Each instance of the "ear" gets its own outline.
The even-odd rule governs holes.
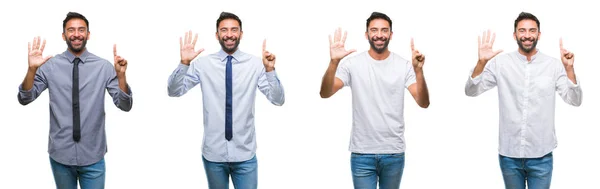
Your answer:
[[[369,37],[368,32],[369,31],[365,32],[365,37],[368,41],[369,39]]]
[[[89,40],[91,35],[91,32],[88,31],[87,34],[87,40]]]
[[[390,41],[391,40],[393,35],[393,31],[390,31],[390,35],[388,41]]]
[[[239,34],[238,41],[240,41],[241,40],[243,35],[243,31],[240,31],[240,36]]]
[[[219,35],[218,30],[216,33],[215,31],[215,36],[218,42],[220,39]]]
[[[63,31],[62,35],[61,35],[63,40],[66,41],[67,40],[64,32]]]
[[[537,40],[539,41],[542,33],[540,32],[538,32]]]
[[[516,42],[518,40],[516,34],[517,36],[516,32],[513,32],[513,38]]]

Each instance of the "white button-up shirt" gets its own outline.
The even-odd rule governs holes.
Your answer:
[[[578,106],[582,103],[582,91],[579,84],[579,79],[576,80],[578,85],[568,79],[564,66],[560,60],[538,52],[528,61],[525,56],[516,51],[515,52],[498,55],[487,63],[483,72],[477,77],[468,79],[465,88],[466,96],[476,96],[498,85],[499,111],[499,153],[504,156],[516,158],[534,158],[541,157],[555,149],[557,145],[554,122],[555,114],[555,90],[567,104]]]

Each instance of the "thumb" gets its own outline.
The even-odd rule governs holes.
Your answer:
[[[202,52],[204,51],[204,48],[202,48],[198,50],[195,56],[197,56]]]
[[[52,59],[52,56],[46,56],[43,61],[43,63],[47,62],[51,57]]]
[[[502,50],[498,50],[494,52],[494,56],[498,55],[500,53],[504,51]]]

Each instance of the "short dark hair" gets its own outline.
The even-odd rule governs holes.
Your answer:
[[[540,22],[537,17],[530,13],[526,12],[521,12],[517,18],[516,19],[514,23],[514,31],[515,33],[517,28],[518,22],[519,22],[523,20],[532,20],[536,22],[538,29],[539,32],[540,30]]]
[[[218,32],[220,22],[226,19],[232,19],[236,20],[239,24],[240,28],[240,31],[242,31],[242,22],[237,15],[236,15],[232,13],[226,12],[222,12],[216,22],[216,29]]]
[[[75,12],[69,12],[63,22],[63,32],[65,32],[65,28],[68,21],[72,19],[83,19],[86,24],[88,32],[89,30],[89,23],[85,16],[82,15],[82,14]]]
[[[386,14],[378,12],[373,12],[367,20],[366,25],[366,29],[368,32],[368,28],[371,21],[375,19],[383,19],[387,21],[388,21],[390,27],[390,31],[392,31],[392,21]]]

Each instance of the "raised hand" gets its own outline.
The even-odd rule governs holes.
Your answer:
[[[561,59],[563,64],[566,68],[568,67],[572,67],[574,63],[574,54],[571,52],[565,49],[564,50],[562,38],[560,38],[559,42],[561,54]]]
[[[262,59],[266,72],[271,72],[273,69],[274,71],[274,66],[276,57],[275,55],[266,50],[266,38],[263,42],[262,49]]]
[[[425,58],[425,56],[419,52],[419,51],[415,49],[414,44],[414,40],[411,38],[410,44],[412,53],[412,64],[414,68],[422,68],[424,64]]]
[[[189,65],[193,59],[199,55],[199,54],[205,50],[202,48],[197,51],[195,49],[195,45],[197,41],[198,35],[196,33],[192,42],[192,34],[191,30],[185,34],[185,38],[182,42],[182,38],[180,36],[180,47],[181,63],[186,64],[184,65]]]
[[[38,36],[39,37],[34,37],[33,42],[33,46],[32,43],[28,43],[28,62],[29,68],[36,69],[38,68],[50,59],[53,56],[48,56],[44,57],[42,56],[45,46],[46,42],[45,38],[40,44],[40,37]]]
[[[499,50],[493,51],[493,44],[495,40],[495,33],[491,33],[491,31],[487,29],[487,33],[483,31],[483,36],[478,36],[478,53],[479,61],[482,62],[486,63],[491,59],[503,51]]]
[[[330,56],[332,60],[339,61],[351,53],[355,52],[356,50],[355,49],[347,50],[344,47],[347,35],[347,34],[346,30],[343,35],[343,37],[341,33],[341,28],[339,28],[335,31],[333,41],[330,34],[329,36],[330,52]]]
[[[117,75],[125,74],[127,67],[127,60],[118,55],[117,54],[116,44],[114,44],[113,48],[114,60],[114,64],[115,70],[117,73]]]

